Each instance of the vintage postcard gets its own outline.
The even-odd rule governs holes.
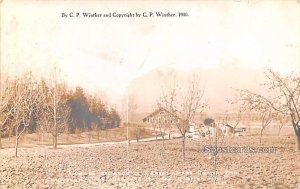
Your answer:
[[[198,0],[150,0],[146,1],[72,0],[1,0],[0,5],[0,188],[73,188],[109,189],[114,188],[149,188],[153,189],[168,188],[208,188],[273,189],[300,188],[300,1],[296,0]]]

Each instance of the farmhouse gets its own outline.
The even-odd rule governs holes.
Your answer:
[[[201,124],[200,128],[196,126],[196,123],[192,122],[190,123],[187,129],[186,136],[192,138],[198,138],[201,136],[206,138],[215,137],[218,131],[218,135],[233,136],[244,136],[245,134],[246,128],[236,128],[228,124],[221,124],[223,123],[215,124],[214,119],[207,118],[204,122],[204,124]],[[179,124],[183,121],[178,116],[162,107],[149,114],[149,115],[142,119],[143,123],[149,128],[157,132],[158,131],[162,133],[168,133],[171,139],[171,133],[175,133],[180,134],[177,128]]]
[[[178,116],[162,107],[160,107],[152,113],[142,119],[143,123],[149,128],[151,128],[156,131],[158,130],[161,132],[168,133],[169,137],[169,140],[171,137],[171,133],[177,133],[176,137],[180,136],[178,129],[178,126],[182,124],[182,120]],[[199,132],[196,128],[196,124],[194,123],[189,123],[186,133],[186,136],[192,138],[197,138],[196,134],[197,135],[199,136]]]
[[[224,136],[245,136],[246,132],[246,128],[244,127],[235,128],[232,126],[228,124],[217,124],[215,125],[203,125],[202,128],[202,137],[215,137],[215,135],[216,129],[220,131],[221,131]]]
[[[225,136],[232,136],[234,132],[234,127],[228,124],[221,124],[221,125],[220,127],[222,131]]]
[[[232,136],[237,134],[239,136],[243,135],[245,130],[245,128],[236,128],[228,124],[220,123],[215,123],[214,119],[208,118],[204,120],[204,125],[202,125],[202,137],[214,137],[216,136],[216,132],[225,136]]]
[[[174,114],[165,109],[166,108],[160,107],[159,109],[155,110],[155,111],[144,118],[142,119],[143,123],[145,123],[149,125],[154,124],[172,124],[179,123],[179,118]]]
[[[196,123],[192,122],[190,122],[188,128],[186,135],[189,139],[190,138],[196,139],[200,137],[200,132],[199,127],[197,127]]]
[[[143,122],[146,126],[147,127],[157,132],[158,131],[165,133],[168,133],[169,137],[169,140],[171,137],[171,133],[175,133],[177,130],[177,126],[175,125],[180,123],[180,118],[178,118],[178,116],[172,113],[166,109],[162,107],[161,107],[159,108],[141,120],[143,121]]]
[[[201,128],[201,136],[204,137],[214,137],[215,135],[215,127],[212,125],[204,124],[206,125],[202,125]]]
[[[237,127],[237,128],[232,126],[228,124],[222,124],[218,127],[220,127],[222,131],[225,136],[244,136],[246,133],[246,128],[244,127]]]

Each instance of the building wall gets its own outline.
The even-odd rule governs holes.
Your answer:
[[[147,118],[148,119],[144,122],[146,125],[161,124],[175,125],[176,121],[178,123],[179,120],[178,119],[174,119],[173,116],[171,116],[168,112],[161,110],[163,111],[160,111],[156,114]]]

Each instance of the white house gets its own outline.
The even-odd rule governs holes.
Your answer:
[[[246,134],[246,128],[244,127],[238,127],[240,128],[235,128],[234,131],[235,136],[245,136]]]
[[[222,134],[226,136],[234,136],[232,135],[236,132],[233,131],[240,133],[242,132],[238,129],[236,129],[228,124],[225,124],[222,123],[218,124],[212,124],[202,125],[201,133],[202,137],[215,137],[216,131],[217,130]],[[243,133],[245,130],[246,129],[243,129]],[[238,135],[241,136],[241,134]]]
[[[215,135],[215,130],[214,126],[210,125],[202,125],[201,130],[201,136],[207,138],[216,136]]]

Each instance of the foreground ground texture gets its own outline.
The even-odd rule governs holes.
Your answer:
[[[60,148],[56,150],[47,147],[25,148],[20,149],[18,158],[14,158],[14,149],[0,149],[0,188],[132,188],[246,188],[300,188],[300,152],[293,152],[293,137],[264,137],[262,146],[269,147],[276,147],[276,153],[219,153],[216,159],[208,153],[201,152],[204,146],[211,144],[206,139],[187,140],[186,160],[183,164],[181,148],[181,139],[176,139],[165,142],[165,151],[162,145],[162,141],[157,141],[137,143],[131,143],[127,149],[127,144],[104,144],[88,147],[76,147]],[[255,147],[259,146],[258,137],[245,136],[225,139],[221,146],[248,146]]]

